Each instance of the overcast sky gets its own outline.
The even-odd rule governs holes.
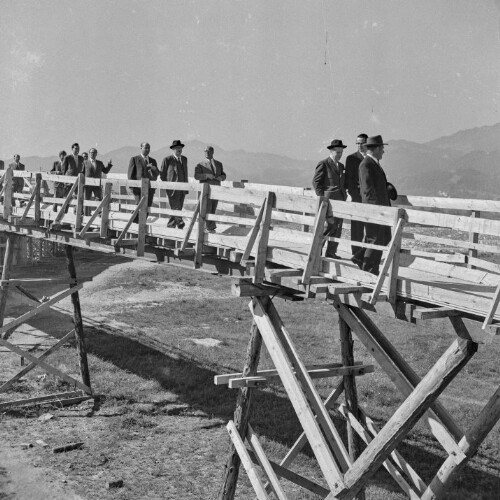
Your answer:
[[[84,150],[96,144],[102,153],[127,145],[137,145],[143,140],[150,140],[153,150],[170,144],[173,139],[209,141],[226,149],[271,152],[298,158],[314,158],[334,136],[353,146],[357,133],[382,134],[385,139],[404,139],[423,142],[464,129],[500,122],[500,0],[247,0],[0,0],[0,157],[56,154],[78,140]]]

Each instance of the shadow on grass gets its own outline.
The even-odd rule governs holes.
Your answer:
[[[112,363],[119,368],[135,374],[143,378],[155,380],[166,390],[177,394],[182,401],[194,409],[200,410],[211,417],[215,417],[225,421],[232,418],[236,403],[237,391],[213,384],[213,378],[217,373],[213,370],[200,365],[196,360],[183,359],[179,356],[162,353],[156,348],[149,347],[136,340],[116,335],[94,328],[86,328],[88,352]],[[281,394],[256,390],[251,421],[256,432],[269,440],[277,442],[289,448],[302,431],[289,400]],[[490,499],[495,497],[500,488],[500,477],[468,466],[462,472],[449,493],[449,498],[459,499],[474,498]],[[398,448],[420,474],[425,482],[429,482],[445,458],[422,448],[403,443]],[[389,491],[401,492],[384,469],[380,469],[370,483]],[[343,421],[333,419],[334,423],[344,439],[345,437]],[[312,457],[311,451],[306,449],[306,453]]]

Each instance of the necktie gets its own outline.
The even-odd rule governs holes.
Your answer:
[[[210,160],[210,166],[212,170],[213,175],[215,176],[216,172],[215,171],[215,167],[213,161],[214,160]]]

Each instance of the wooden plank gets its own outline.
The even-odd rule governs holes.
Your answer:
[[[344,485],[333,489],[327,499],[331,500],[335,499],[342,500],[353,497],[365,485],[386,459],[396,446],[400,443],[422,415],[431,405],[466,364],[477,350],[477,345],[470,341],[456,340],[439,359],[410,395],[396,411],[386,424],[374,438],[358,459],[346,473],[344,477]]]
[[[233,189],[220,186],[212,186],[211,193],[211,198],[215,200],[220,200],[224,202],[229,202],[239,204],[262,205],[266,197],[266,193],[249,190]]]
[[[358,366],[345,366],[333,368],[325,368],[307,369],[307,373],[311,379],[326,378],[344,376],[362,376],[368,373],[374,373],[374,365],[360,365]],[[276,380],[280,380],[279,374],[274,374],[274,375],[232,378],[228,383],[228,388],[233,389],[244,387],[263,387]]]
[[[372,223],[390,226],[393,226],[395,216],[398,211],[396,208],[376,205],[350,202],[346,202],[333,200],[328,200],[336,217],[352,220],[351,219]]]
[[[500,285],[499,283],[492,299],[490,307],[486,315],[482,328],[484,330],[492,321],[495,313],[498,307],[498,305],[500,301]]]
[[[35,173],[35,185],[34,190],[35,194],[34,205],[34,219],[37,224],[40,220],[41,216],[41,195],[42,177],[42,173]]]
[[[195,269],[200,268],[202,264],[203,246],[205,238],[206,218],[207,211],[208,207],[209,199],[211,195],[211,187],[208,183],[203,183],[201,191],[199,201],[200,199],[198,222],[198,231],[195,246],[195,254],[194,265]]]
[[[21,217],[21,221],[22,221],[26,218],[31,207],[34,201],[36,194],[36,190],[33,190],[29,199],[24,209],[23,213]]]
[[[500,212],[500,201],[490,200],[467,199],[436,197],[416,196],[404,196],[398,196],[398,198],[395,205],[434,208],[445,210],[450,210],[454,209],[468,211]]]
[[[401,244],[401,237],[404,220],[405,219],[399,218],[394,234],[387,248],[388,251],[384,263],[382,267],[370,299],[369,302],[372,306],[376,303],[378,295],[386,278],[386,275],[393,264],[393,260],[396,253],[399,249]],[[392,284],[394,289],[392,290],[393,296],[393,301],[395,301],[396,293],[396,286],[398,265],[394,268],[392,274],[388,279],[393,280]]]
[[[244,244],[244,251],[240,260],[247,261],[249,258],[261,226],[263,216],[267,200],[267,197],[260,207],[259,212],[251,230],[247,236],[246,240]]]
[[[200,209],[200,204],[201,200],[198,200],[194,211],[191,217],[190,216],[190,221],[186,230],[183,241],[179,250],[181,253],[185,251],[188,242],[192,232],[194,226],[199,215]]]
[[[12,213],[13,184],[13,173],[12,168],[10,166],[6,168],[4,180],[3,185],[3,216],[6,220]]]
[[[85,235],[92,225],[105,206],[109,206],[110,196],[108,193],[99,204],[90,217],[83,228],[77,236],[81,238]],[[99,232],[97,236],[101,236]]]
[[[395,218],[395,233],[399,233],[398,237],[395,240],[395,246],[391,264],[390,265],[388,275],[388,301],[395,306],[397,298],[397,283],[400,261],[400,255],[402,240],[402,233],[405,221],[405,215],[404,210],[398,209],[397,215]]]
[[[415,319],[426,320],[447,317],[460,315],[461,313],[452,308],[447,307],[425,308],[420,307],[413,309],[412,315]]]
[[[136,247],[138,243],[138,239],[136,238],[122,238],[121,240],[117,239],[112,239],[110,240],[110,244],[114,246],[122,246],[120,247],[127,246],[131,246]]]
[[[356,294],[360,294],[369,293],[373,290],[369,287],[358,285],[353,285],[338,283],[328,286],[328,290],[329,294],[333,295]]]
[[[411,500],[420,500],[420,491],[416,491],[410,486],[401,473],[401,472],[388,458],[382,464],[396,482]],[[338,409],[339,411],[350,424],[356,432],[363,440],[368,445],[373,439],[371,435],[347,408],[345,404],[341,404]]]
[[[69,392],[57,393],[48,395],[29,398],[19,400],[9,401],[4,402],[0,403],[0,410],[5,410],[11,407],[18,406],[22,406],[32,404],[50,403],[52,402],[55,404],[60,403],[63,399],[79,397],[86,399],[90,399],[90,397],[82,395],[82,391],[67,391]]]
[[[319,205],[313,229],[313,239],[308,253],[306,266],[304,267],[304,271],[302,277],[302,283],[308,286],[312,274],[317,272],[324,238],[326,216],[328,205],[328,200],[321,198],[319,200]]]
[[[230,437],[244,467],[247,473],[249,479],[259,500],[270,500],[270,499],[260,479],[257,471],[254,466],[252,461],[249,456],[244,444],[233,421],[232,420],[227,423],[227,429]]]
[[[139,204],[140,208],[139,208],[137,236],[137,256],[144,256],[145,244],[146,233],[147,229],[148,205],[150,182],[149,178],[142,178],[141,183],[141,200]]]
[[[293,277],[297,277],[302,275],[303,271],[299,269],[270,269],[266,268],[265,273],[266,280],[277,284],[281,283],[282,278]]]
[[[278,500],[288,500],[271,465],[265,454],[256,434],[254,432],[249,423],[246,437],[256,457],[268,480],[271,490]]]
[[[235,225],[254,226],[255,220],[254,218],[247,218],[232,216],[225,215],[207,214],[206,219],[207,221],[211,221]]]
[[[267,198],[265,199],[264,210],[262,217],[262,221],[258,238],[255,262],[255,268],[253,278],[254,283],[260,283],[264,280],[267,255],[267,248],[269,239],[269,235],[271,223],[272,211],[276,203],[276,195],[272,192],[268,192]]]
[[[9,389],[13,384],[36,367],[36,363],[31,363],[20,371],[7,381],[0,387],[0,393],[2,393]],[[46,358],[70,340],[74,336],[75,330],[73,329],[55,344],[42,353],[37,359],[42,360]]]
[[[269,353],[280,375],[282,382],[304,430],[328,485],[332,489],[342,484],[342,472],[330,450],[331,440],[327,440],[323,433],[325,428],[332,427],[331,419],[329,426],[324,421],[326,412],[321,401],[313,397],[316,402],[314,412],[310,404],[310,399],[304,393],[298,378],[293,371],[289,357],[282,344],[282,340],[278,334],[278,330],[274,325],[262,305],[259,298],[254,298],[250,306],[255,322],[261,333]],[[323,417],[324,428],[320,425],[315,417],[315,411]],[[344,459],[342,467],[348,468],[349,459],[344,448]],[[305,370],[298,358],[293,368]],[[269,308],[273,307],[271,302]],[[343,446],[341,442],[339,446]]]
[[[232,284],[232,295],[239,297],[264,297],[268,296],[273,297],[285,297],[293,300],[294,296],[303,293],[284,286],[259,283],[256,284],[251,282],[246,279],[240,279],[239,281]]]
[[[483,259],[468,257],[467,261],[474,267],[472,268],[478,268],[487,270],[497,274],[500,274],[500,265],[492,262],[487,261]]]

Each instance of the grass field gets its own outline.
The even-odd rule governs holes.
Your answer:
[[[236,391],[213,385],[213,375],[242,369],[251,323],[248,300],[231,296],[228,278],[144,261],[133,261],[86,252],[76,253],[78,274],[93,274],[95,280],[86,283],[80,295],[86,330],[92,386],[101,395],[94,409],[85,405],[63,409],[33,408],[1,414],[0,436],[4,444],[16,448],[23,443],[44,439],[50,448],[35,447],[22,451],[25,461],[47,470],[47,480],[61,481],[84,498],[144,499],[149,498],[194,499],[216,499],[230,442],[224,426],[234,412]],[[277,307],[305,364],[340,361],[337,318],[332,306],[321,300],[292,303],[275,300]],[[479,346],[479,351],[440,399],[465,430],[499,384],[499,345]],[[258,391],[251,421],[269,456],[279,461],[302,430],[281,385]],[[374,320],[421,376],[450,344],[454,336],[445,319],[415,325],[378,317]],[[450,499],[497,499],[500,491],[500,429],[498,424],[448,495]],[[373,373],[357,379],[361,404],[370,416],[381,426],[403,399],[378,366]],[[445,456],[421,422],[398,449],[428,482]],[[57,309],[36,318],[30,325],[59,338],[72,328],[69,300],[64,300]],[[66,389],[63,384],[35,369],[26,380],[17,384],[9,399]],[[369,484],[367,498],[380,500],[404,498],[391,478],[381,470]],[[18,277],[65,275],[64,258],[14,271]],[[49,358],[54,366],[78,373],[75,350],[68,346]],[[307,449],[294,464],[293,469],[320,482],[321,473]],[[2,380],[19,369],[19,357],[1,352]],[[51,447],[75,441],[84,441],[83,449],[61,454],[52,454]],[[243,470],[238,484],[237,499],[255,498]],[[288,483],[284,483],[289,499],[317,498]],[[355,341],[356,360],[372,364],[372,359],[359,342]],[[316,382],[321,394],[326,396],[337,380],[325,379]],[[57,289],[29,287],[37,296],[53,294]],[[29,307],[21,305],[7,313],[15,318]],[[123,488],[107,489],[108,482],[123,479]],[[264,349],[261,367],[273,367]],[[54,416],[46,421],[38,417],[48,412]],[[334,412],[333,419],[338,428],[344,428]]]

